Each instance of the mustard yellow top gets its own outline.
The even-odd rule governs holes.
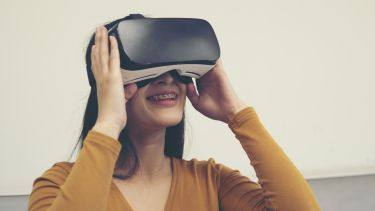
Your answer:
[[[212,158],[207,161],[172,159],[172,183],[164,211],[248,211],[252,210],[303,211],[315,211],[320,209],[312,191],[303,177],[286,155],[262,125],[253,107],[247,107],[236,114],[228,124],[230,128],[240,142],[257,174],[259,184],[242,175],[238,171],[217,163]],[[75,163],[65,162],[59,162],[55,164],[34,181],[28,205],[28,211],[40,211],[44,210],[55,211],[128,211],[132,210],[128,203],[112,180],[115,164],[121,148],[121,144],[111,137],[96,131],[90,130],[78,157]]]

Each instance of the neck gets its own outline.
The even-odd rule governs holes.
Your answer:
[[[144,130],[140,131],[132,130],[128,133],[129,137],[137,152],[138,157],[140,162],[139,168],[135,175],[136,177],[141,178],[152,180],[154,177],[171,173],[170,159],[164,154],[165,138],[166,128],[155,130],[145,132]]]

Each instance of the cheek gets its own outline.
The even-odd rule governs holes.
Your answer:
[[[144,107],[142,101],[140,101],[135,95],[131,100],[127,102],[126,106],[126,110],[128,118],[132,120],[130,121],[134,121],[142,117],[142,115],[140,114],[144,113]]]
[[[179,87],[181,96],[186,97],[187,93],[187,84],[180,84],[180,86]]]
[[[182,107],[184,108],[184,107],[186,103],[187,98],[185,94],[184,96],[180,96],[182,97],[181,100]]]

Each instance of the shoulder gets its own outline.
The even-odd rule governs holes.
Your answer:
[[[74,164],[75,163],[69,162],[64,161],[62,162],[58,162],[54,164],[48,169],[39,177],[34,180],[34,186],[36,182],[46,181],[51,182],[57,185],[62,185],[65,181],[71,170]]]
[[[191,160],[179,159],[177,161],[179,167],[184,173],[188,173],[200,176],[210,177],[213,179],[220,179],[220,177],[224,176],[229,173],[232,172],[239,172],[236,170],[234,170],[221,163],[217,163],[214,158],[210,158],[207,160],[200,160],[196,158],[189,159]]]
[[[192,159],[178,159],[179,165],[181,165],[183,167],[187,168],[202,169],[202,168],[204,169],[208,167],[211,167],[216,164],[215,160],[212,158],[207,159],[209,160],[203,160],[195,158],[190,158]]]

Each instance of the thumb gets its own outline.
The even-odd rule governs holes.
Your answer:
[[[134,83],[129,84],[125,85],[124,91],[126,102],[132,98],[135,94],[137,90],[138,89],[136,84]]]
[[[193,107],[196,108],[197,103],[198,105],[199,95],[197,93],[194,83],[188,83],[187,88],[187,96],[190,101],[191,102]]]

